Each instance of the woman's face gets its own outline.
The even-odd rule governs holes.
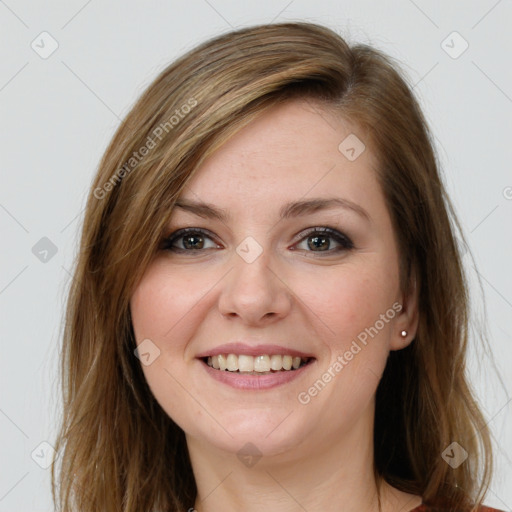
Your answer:
[[[415,303],[400,295],[398,255],[390,218],[374,170],[376,161],[359,130],[304,100],[293,100],[270,109],[239,132],[205,162],[185,188],[167,229],[168,237],[131,298],[132,321],[144,374],[155,397],[169,416],[186,432],[188,439],[216,449],[277,455],[293,448],[294,456],[311,453],[347,437],[372,436],[374,395],[390,350],[402,349],[413,338],[416,327]],[[404,340],[400,334],[403,328],[410,332]]]

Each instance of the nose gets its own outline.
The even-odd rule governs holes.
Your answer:
[[[287,316],[291,310],[293,297],[290,289],[277,271],[272,269],[268,251],[264,251],[255,261],[248,263],[237,254],[232,255],[234,267],[222,282],[223,284],[218,301],[218,307],[221,314],[227,318],[233,319],[237,318],[246,325],[255,326],[267,325]]]

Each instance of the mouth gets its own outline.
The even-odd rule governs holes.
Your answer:
[[[254,356],[245,354],[226,353],[202,357],[201,360],[212,369],[224,372],[236,373],[242,375],[267,375],[286,372],[293,372],[298,370],[311,363],[315,359],[312,357],[303,357],[286,354],[263,354]]]
[[[256,392],[266,391],[292,382],[299,379],[311,370],[317,360],[310,354],[303,353],[290,349],[269,345],[263,345],[250,347],[242,344],[229,344],[215,349],[209,353],[204,352],[196,356],[207,375],[216,381],[235,389]]]

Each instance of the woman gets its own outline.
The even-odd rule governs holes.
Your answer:
[[[150,85],[120,126],[103,158],[88,200],[78,261],[69,298],[63,349],[64,420],[57,444],[62,451],[60,474],[53,473],[55,501],[65,510],[137,511],[326,510],[368,511],[491,510],[482,506],[492,467],[490,436],[465,374],[468,310],[467,287],[452,225],[459,227],[441,180],[426,123],[411,90],[389,58],[365,45],[351,47],[330,29],[305,22],[249,27],[209,40],[173,63]]]

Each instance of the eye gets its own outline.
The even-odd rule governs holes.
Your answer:
[[[330,254],[354,248],[354,245],[350,238],[337,230],[327,227],[315,227],[304,231],[299,234],[299,242],[290,248],[290,250],[301,250],[307,252]],[[190,253],[199,252],[209,249],[220,249],[223,247],[214,241],[214,236],[208,231],[202,228],[184,228],[176,231],[164,239],[161,245],[161,249],[179,253]]]
[[[176,252],[186,252],[199,251],[209,249],[217,249],[222,247],[213,241],[212,235],[206,230],[199,228],[184,228],[175,232],[163,240],[161,248],[165,250]]]
[[[315,227],[306,232],[302,232],[299,236],[302,236],[300,243],[293,247],[292,251],[297,247],[302,250],[309,252],[327,253],[330,254],[344,250],[349,250],[354,248],[354,245],[350,238],[338,231],[334,229],[326,227]],[[306,243],[305,248],[299,246]]]

